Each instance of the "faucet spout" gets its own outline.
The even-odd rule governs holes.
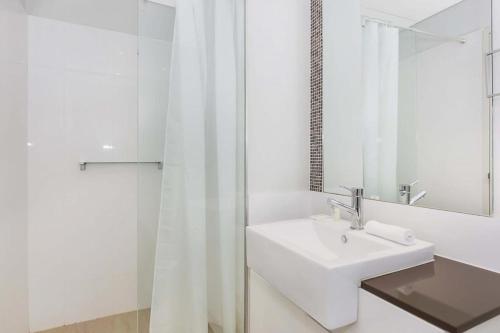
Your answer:
[[[349,212],[350,213],[354,213],[355,211],[353,207],[332,198],[328,198],[327,201],[328,205],[332,207],[337,207],[342,208]]]
[[[411,206],[415,205],[418,201],[422,199],[427,195],[427,191],[422,191],[413,197],[411,199],[409,203],[410,207]]]
[[[331,207],[338,207],[343,209],[352,215],[351,229],[360,230],[364,229],[363,203],[363,188],[347,188],[351,193],[351,205],[346,204],[332,198],[327,199],[327,204]]]

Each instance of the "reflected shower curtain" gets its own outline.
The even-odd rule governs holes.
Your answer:
[[[242,332],[244,316],[244,273],[243,240],[244,234],[243,147],[241,76],[242,50],[240,46],[242,0],[177,0],[175,29],[174,34],[169,107],[168,111],[161,204],[150,325],[150,333],[233,333]]]
[[[363,60],[364,142],[364,186],[368,197],[390,201],[397,201],[397,159],[399,72],[399,29],[383,24],[366,20],[363,32]]]

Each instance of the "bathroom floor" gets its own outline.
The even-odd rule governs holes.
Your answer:
[[[148,333],[149,329],[149,322],[150,310],[141,310],[138,315],[136,311],[98,319],[85,322],[77,323],[70,325],[38,332],[35,333]]]
[[[137,315],[136,311],[112,316],[74,324],[57,328],[36,332],[33,333],[149,333],[149,327],[150,309],[146,310],[141,310]],[[208,333],[222,333],[222,329],[215,325],[214,329],[209,326]]]

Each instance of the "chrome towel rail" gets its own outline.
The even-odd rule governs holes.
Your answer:
[[[493,89],[494,89],[492,85],[491,90],[492,90],[490,94],[490,92],[488,92],[487,97],[492,99],[493,98],[498,97],[500,96],[500,92],[494,92]],[[500,53],[500,49],[496,49],[489,52],[486,55],[487,60],[488,58],[489,57],[493,57],[495,54]],[[488,75],[486,75],[486,79],[489,81],[491,79],[487,77],[489,76]],[[491,73],[491,78],[493,77],[493,73]],[[488,85],[486,86],[489,86],[489,82],[488,81]],[[493,58],[492,61],[493,63]],[[490,90],[489,88],[487,89]]]
[[[79,163],[80,169],[80,171],[84,171],[87,169],[87,165],[92,164],[157,164],[159,170],[163,169],[163,162],[159,161],[155,161],[147,162],[149,161],[143,162],[123,161],[113,161],[109,162],[101,161],[95,161],[89,162],[91,161],[83,161]]]

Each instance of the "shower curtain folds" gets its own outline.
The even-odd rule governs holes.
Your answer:
[[[243,332],[244,304],[244,274],[243,241],[244,223],[241,157],[243,149],[240,145],[243,131],[240,125],[242,117],[240,71],[239,16],[242,0],[177,0],[170,83],[170,98],[167,117],[160,215],[156,255],[150,327],[150,333],[203,333],[211,331],[225,333]]]
[[[371,21],[366,21],[363,30],[363,72],[364,156],[364,186],[366,190],[366,194],[370,197],[387,201],[397,201],[397,164],[399,77],[399,29]]]

